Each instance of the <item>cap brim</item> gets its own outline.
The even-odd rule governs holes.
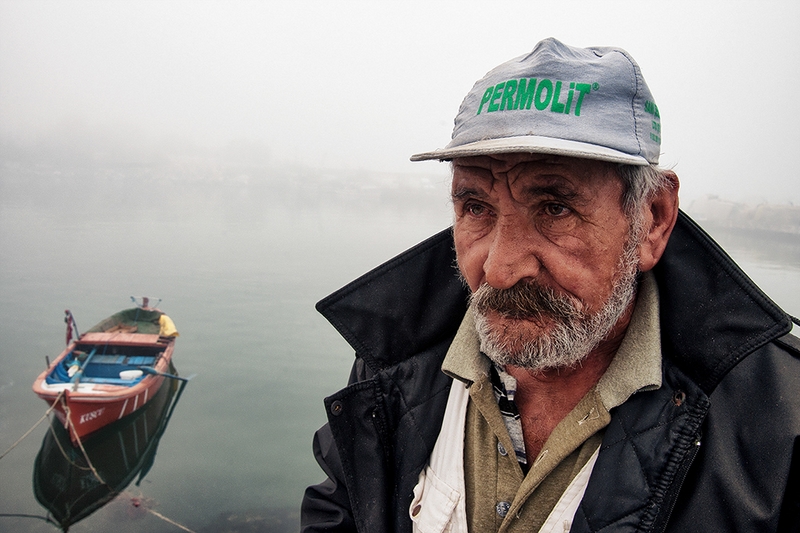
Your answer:
[[[505,153],[540,153],[599,160],[632,165],[645,165],[650,164],[645,157],[625,153],[606,147],[592,144],[540,136],[519,136],[484,140],[453,147],[448,147],[429,152],[420,153],[411,156],[411,161],[437,160],[451,160],[455,158],[485,155],[493,155]]]

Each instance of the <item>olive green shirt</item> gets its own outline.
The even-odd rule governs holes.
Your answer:
[[[651,273],[643,275],[638,291],[636,304],[628,329],[617,353],[603,376],[570,413],[555,427],[538,456],[525,473],[516,458],[513,445],[497,403],[489,376],[490,360],[481,353],[472,312],[468,311],[441,367],[446,374],[467,384],[470,397],[466,416],[464,458],[467,521],[470,532],[495,532],[538,531],[569,484],[600,445],[603,433],[610,420],[610,410],[620,405],[638,391],[656,389],[661,386],[661,353],[657,286]]]

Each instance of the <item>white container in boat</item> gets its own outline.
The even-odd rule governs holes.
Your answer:
[[[133,380],[141,376],[144,373],[140,370],[126,370],[119,373],[120,379],[125,380]]]

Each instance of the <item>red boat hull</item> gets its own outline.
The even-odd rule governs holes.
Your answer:
[[[131,333],[86,333],[64,350],[48,369],[38,376],[33,385],[34,392],[52,406],[58,418],[68,430],[73,443],[83,439],[101,428],[141,409],[156,395],[165,378],[162,374],[169,372],[175,338]],[[79,347],[100,346],[106,352],[112,351],[122,353],[133,350],[144,353],[150,350],[157,354],[151,367],[157,373],[146,373],[135,383],[113,383],[122,380],[85,378],[77,383],[57,382],[54,378],[58,365],[62,365],[69,354]],[[114,356],[123,360],[124,355]]]
[[[87,436],[107,425],[132,414],[145,406],[152,398],[159,389],[165,378],[160,376],[152,376],[142,381],[143,387],[137,387],[138,393],[128,392],[123,396],[116,399],[104,397],[98,398],[86,397],[86,395],[74,394],[67,389],[64,394],[64,402],[57,401],[54,411],[57,417],[69,431],[72,441],[76,442],[78,437],[82,440]]]

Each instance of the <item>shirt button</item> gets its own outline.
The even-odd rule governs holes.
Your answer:
[[[413,508],[411,513],[412,517],[416,517],[420,512],[422,507],[421,504],[418,504]]]
[[[330,408],[330,412],[335,416],[338,416],[342,414],[343,409],[343,405],[341,401],[340,400],[336,400],[331,404]]]
[[[500,501],[496,506],[496,511],[498,515],[502,518],[504,518],[507,514],[510,508],[510,503],[505,501]]]
[[[503,442],[498,442],[498,446],[497,446],[499,454],[502,456],[507,456],[507,451],[502,443]]]

